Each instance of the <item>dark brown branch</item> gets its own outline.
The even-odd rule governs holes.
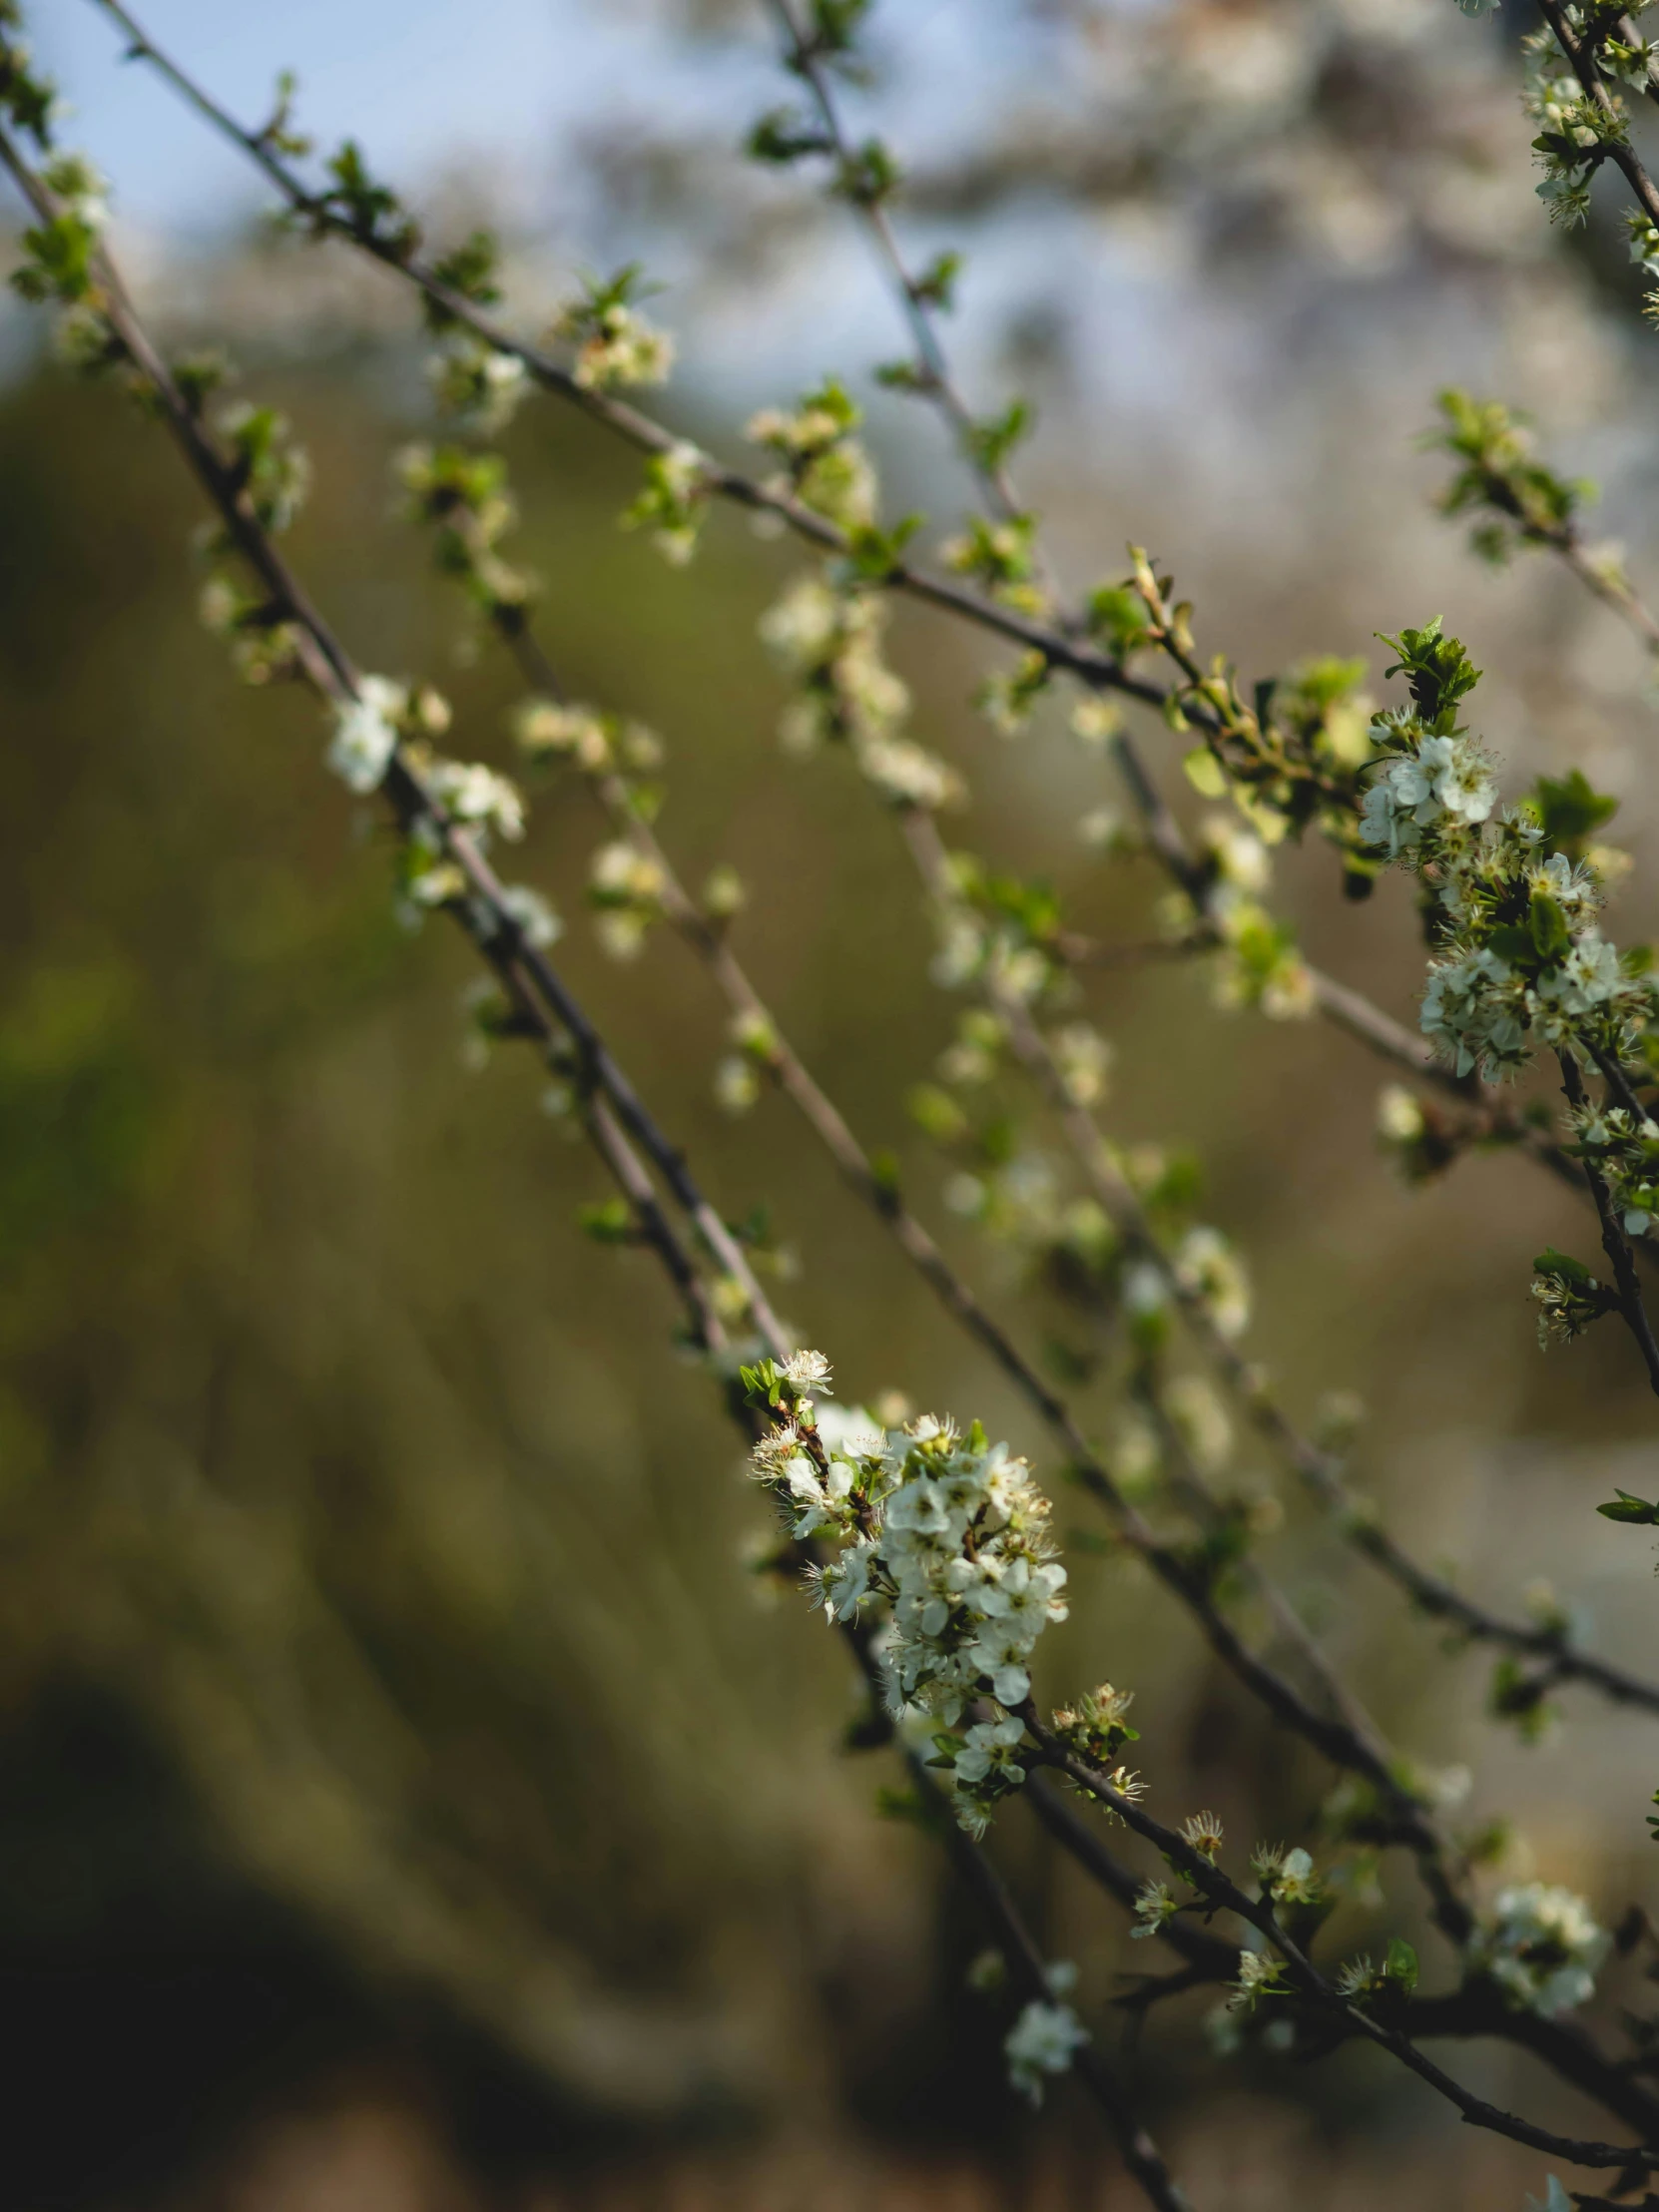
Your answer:
[[[1620,1312],[1642,1356],[1652,1389],[1659,1396],[1659,1348],[1646,1310],[1630,1247],[1621,1227],[1605,1180],[1592,1157],[1586,1157],[1582,1168],[1601,1223],[1603,1247],[1612,1267],[1617,1288]],[[1586,1098],[1578,1065],[1570,1050],[1557,1052],[1565,1096],[1575,1110],[1582,1107]]]
[[[1612,128],[1613,135],[1600,143],[1606,157],[1619,168],[1650,222],[1659,225],[1659,191],[1626,137],[1616,101],[1597,65],[1594,41],[1583,38],[1570,26],[1560,0],[1538,0],[1539,11],[1589,99]]]

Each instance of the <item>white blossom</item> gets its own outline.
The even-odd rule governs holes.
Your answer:
[[[365,795],[375,790],[384,778],[398,743],[398,725],[408,708],[408,696],[405,688],[381,677],[371,675],[360,678],[356,698],[335,706],[334,732],[326,755],[327,766],[355,793]]]
[[[864,743],[856,753],[859,770],[881,795],[897,806],[935,812],[957,801],[961,794],[961,783],[948,764],[907,739],[874,738]]]
[[[542,894],[531,886],[519,884],[503,887],[499,905],[516,923],[529,945],[543,949],[555,942],[562,932],[562,922],[554,909]]]
[[[1025,1771],[1014,1756],[1024,1736],[1024,1725],[1012,1717],[995,1722],[979,1723],[968,1729],[963,1750],[955,1756],[954,1772],[958,1782],[979,1783],[994,1770],[1015,1785],[1024,1780]]]
[[[1218,1332],[1229,1341],[1240,1336],[1249,1324],[1251,1309],[1249,1285],[1243,1266],[1219,1230],[1200,1225],[1187,1232],[1174,1256],[1176,1279],[1185,1294],[1201,1302]]]
[[[1610,1937],[1596,1923],[1586,1902],[1565,1888],[1535,1883],[1501,1890],[1480,1922],[1469,1949],[1470,1961],[1497,1983],[1512,2004],[1549,2017],[1586,2003],[1594,1992],[1594,1978],[1610,1946]]]
[[[432,761],[424,771],[427,788],[455,823],[484,831],[494,831],[512,842],[524,835],[525,816],[523,796],[512,782],[484,764],[439,760]]]
[[[1003,2042],[1011,2084],[1037,2106],[1042,2103],[1046,2076],[1059,2076],[1070,2070],[1076,2050],[1090,2039],[1071,2006],[1044,2000],[1034,2000],[1026,2005]]]
[[[832,1379],[830,1361],[822,1352],[802,1349],[795,1352],[782,1366],[782,1374],[796,1394],[806,1394],[830,1388]]]

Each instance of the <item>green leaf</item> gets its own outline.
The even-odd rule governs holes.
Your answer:
[[[795,110],[787,107],[772,111],[762,117],[752,129],[745,144],[745,151],[751,159],[767,165],[785,166],[808,156],[830,153],[834,147],[823,130]]]
[[[598,1203],[581,1205],[577,1211],[577,1220],[583,1231],[597,1242],[607,1244],[625,1244],[634,1240],[635,1228],[632,1214],[624,1199],[616,1197]]]
[[[1443,637],[1438,616],[1419,629],[1406,628],[1395,638],[1379,633],[1399,657],[1383,674],[1404,673],[1415,706],[1427,721],[1434,723],[1477,684],[1481,672],[1472,665],[1459,640]]]
[[[1619,809],[1618,799],[1596,792],[1579,768],[1574,768],[1565,779],[1538,778],[1530,798],[1543,830],[1546,844],[1553,848],[1575,846],[1612,819]]]
[[[1419,1971],[1417,1956],[1412,1946],[1402,1938],[1396,1936],[1389,1939],[1384,1964],[1384,1975],[1407,1992],[1416,1987]]]
[[[1544,892],[1534,892],[1530,901],[1529,931],[1532,942],[1540,956],[1547,961],[1561,958],[1570,948],[1572,940],[1564,912],[1554,898]]]
[[[918,301],[948,311],[953,305],[953,288],[962,266],[962,258],[958,253],[948,250],[940,253],[910,283],[911,296]]]
[[[1650,1503],[1618,1487],[1615,1501],[1601,1504],[1596,1509],[1599,1514],[1614,1521],[1644,1525],[1659,1525],[1659,1503]]]
[[[973,425],[966,435],[981,466],[988,470],[995,470],[1031,428],[1032,417],[1028,402],[1016,397],[1001,415]]]
[[[837,194],[860,206],[874,208],[890,197],[901,181],[901,172],[891,153],[879,140],[872,139],[843,158],[834,188]]]
[[[1500,924],[1491,931],[1486,941],[1490,949],[1506,960],[1532,967],[1536,957],[1536,949],[1530,929],[1514,924]]]
[[[922,525],[923,516],[910,515],[902,518],[887,531],[868,524],[850,531],[846,558],[857,575],[877,582],[888,581],[901,566],[904,548]]]
[[[1183,770],[1193,789],[1206,799],[1219,800],[1225,797],[1227,788],[1225,772],[1207,745],[1200,745],[1191,750],[1183,759]]]
[[[1570,1284],[1588,1287],[1596,1281],[1590,1269],[1580,1262],[1552,1248],[1546,1248],[1544,1252],[1535,1257],[1532,1264],[1534,1273],[1540,1276],[1554,1276]]]

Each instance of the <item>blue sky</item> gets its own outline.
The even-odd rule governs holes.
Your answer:
[[[135,12],[155,38],[245,119],[264,119],[277,71],[292,66],[300,78],[302,123],[323,145],[356,134],[385,173],[409,185],[434,169],[484,163],[496,184],[515,176],[534,189],[550,179],[559,141],[573,125],[632,97],[687,64],[645,12],[596,0],[281,0],[278,6],[226,5],[224,0],[142,0]],[[121,211],[147,228],[176,233],[211,232],[263,203],[251,175],[142,68],[124,64],[116,28],[90,0],[56,0],[32,12],[31,35],[75,111],[65,136],[91,153],[116,181]]]
[[[277,72],[290,66],[299,76],[301,122],[323,146],[357,135],[382,173],[411,188],[435,171],[484,165],[495,193],[524,193],[527,213],[539,213],[556,182],[560,144],[616,115],[667,117],[737,145],[753,116],[785,95],[773,32],[760,5],[734,19],[734,38],[707,43],[674,33],[691,10],[633,0],[284,0],[265,6],[237,0],[136,0],[135,13],[157,41],[245,120],[264,119]],[[30,34],[75,111],[66,134],[113,175],[121,213],[153,231],[211,233],[263,203],[251,175],[142,68],[123,63],[120,33],[92,0],[39,0],[30,11]],[[911,150],[971,126],[1010,91],[1010,81],[1051,59],[1029,22],[1014,25],[994,0],[888,0],[875,17],[878,34],[904,62],[886,118]]]
[[[432,177],[476,178],[481,204],[545,246],[562,269],[639,254],[672,282],[671,321],[694,268],[667,238],[590,237],[589,169],[573,156],[576,140],[645,120],[732,147],[737,182],[741,139],[753,118],[788,95],[764,9],[737,13],[729,39],[693,39],[677,29],[691,14],[682,0],[132,0],[142,26],[242,121],[264,121],[283,67],[299,76],[298,121],[324,151],[348,135],[361,140],[373,169],[429,208]],[[85,150],[112,179],[119,237],[133,231],[175,248],[211,243],[273,203],[260,178],[145,67],[124,61],[121,33],[92,0],[36,0],[30,34],[70,105],[64,142]],[[958,135],[1044,57],[1041,38],[1015,37],[999,0],[884,0],[875,23],[893,65],[882,104],[886,121],[909,150]],[[799,373],[801,270],[775,270],[768,295],[705,300],[686,363],[762,384]],[[860,357],[886,338],[888,307],[877,276],[849,228],[831,225],[815,253],[809,288],[817,362]],[[993,253],[980,260],[974,292],[981,308],[1010,286]],[[1016,298],[1031,275],[1012,272]]]

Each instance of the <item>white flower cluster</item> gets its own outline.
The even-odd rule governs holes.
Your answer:
[[[1604,138],[1620,134],[1624,126],[1616,114],[1605,118],[1584,91],[1568,59],[1547,28],[1522,42],[1531,62],[1523,104],[1528,115],[1539,125],[1539,139],[1555,143],[1536,147],[1546,177],[1536,190],[1552,221],[1569,228],[1588,217],[1593,158]]]
[[[1076,2050],[1091,2039],[1070,2005],[1039,1999],[1026,2004],[1005,2038],[1004,2047],[1011,2084],[1035,2106],[1042,2105],[1046,2077],[1062,2075],[1070,2070]]]
[[[1201,823],[1200,835],[1209,863],[1207,886],[1202,894],[1202,910],[1185,891],[1170,892],[1158,905],[1159,926],[1170,941],[1180,943],[1212,933],[1220,943],[1214,983],[1215,1003],[1228,1010],[1255,1006],[1273,1020],[1305,1019],[1315,1006],[1312,977],[1288,926],[1275,917],[1261,899],[1272,878],[1271,855],[1263,836],[1229,817],[1212,814]],[[1275,818],[1263,812],[1259,818],[1270,825]]]
[[[660,863],[624,836],[598,847],[591,862],[588,893],[589,902],[597,911],[597,932],[603,949],[614,959],[629,961],[640,953],[652,925],[660,918],[666,880]]]
[[[761,620],[760,637],[800,687],[780,726],[785,748],[799,756],[813,752],[823,741],[842,740],[857,750],[894,738],[910,706],[909,690],[882,660],[881,644],[888,618],[887,604],[873,591],[836,591],[817,576],[803,576],[791,585]]]
[[[400,744],[407,744],[406,762],[420,779],[433,806],[410,823],[398,859],[398,915],[407,927],[417,927],[427,910],[466,900],[469,887],[465,873],[450,854],[439,817],[461,830],[482,849],[496,835],[513,842],[524,836],[525,801],[515,784],[484,764],[452,761],[434,754],[429,743],[449,726],[448,703],[428,686],[411,689],[378,675],[364,675],[352,700],[337,702],[326,762],[352,792],[365,796],[380,787]],[[554,943],[561,930],[560,919],[544,897],[528,885],[514,885],[502,889],[499,908],[532,947]],[[475,909],[477,929],[490,936],[500,927],[499,917],[482,903]]]
[[[1459,1076],[1477,1068],[1487,1081],[1522,1068],[1536,1044],[1567,1044],[1585,1019],[1598,1015],[1640,1019],[1650,1003],[1647,990],[1624,975],[1616,947],[1592,930],[1575,942],[1558,964],[1530,981],[1488,945],[1466,946],[1431,964],[1420,1017],[1421,1030],[1447,1055]]]
[[[1065,1619],[1065,1569],[1051,1558],[1047,1504],[1031,1482],[1028,1465],[1002,1446],[962,1440],[951,1424],[923,1415],[902,1431],[905,1446],[881,1503],[881,1524],[875,1535],[844,1556],[836,1594],[861,1578],[883,1581],[893,1597],[893,1637],[884,1655],[896,1702],[918,1705],[950,1722],[982,1687],[1004,1706],[1020,1703],[1030,1694],[1029,1662],[1034,1645],[1049,1622]]]
[[[786,473],[769,480],[767,488],[781,495],[793,495],[844,529],[870,526],[876,519],[878,492],[876,473],[865,450],[852,434],[861,417],[839,386],[830,381],[792,412],[771,408],[756,413],[745,430],[750,441],[770,449],[785,465]]]
[[[512,735],[521,752],[532,761],[563,761],[589,773],[602,773],[612,765],[612,747],[605,717],[594,709],[579,705],[567,705],[536,696],[521,702],[512,715]]]
[[[1412,750],[1389,760],[1368,790],[1360,823],[1365,841],[1394,860],[1421,847],[1425,833],[1450,824],[1472,827],[1489,819],[1496,802],[1496,787],[1490,761],[1467,735],[1421,737]],[[1398,722],[1383,716],[1374,727],[1374,736],[1386,742],[1399,728]]]
[[[1597,1925],[1585,1900],[1564,1888],[1534,1883],[1502,1890],[1482,1919],[1469,1950],[1470,1963],[1496,1982],[1513,2005],[1550,2017],[1588,2002],[1594,1991],[1594,1977],[1610,1946],[1610,1936]]]
[[[1103,1103],[1107,1095],[1113,1055],[1112,1045],[1087,1022],[1072,1022],[1055,1032],[1048,1040],[1061,1084],[1072,1105],[1091,1110]]]
[[[590,778],[614,771],[645,775],[661,767],[667,751],[661,738],[641,723],[611,715],[584,704],[557,702],[533,695],[516,706],[511,717],[512,736],[522,754],[531,762],[567,764]]]
[[[659,385],[666,381],[673,367],[676,346],[672,335],[654,326],[632,306],[620,298],[597,300],[585,298],[571,303],[555,321],[554,334],[577,345],[572,375],[582,388],[601,391],[630,386]]]
[[[334,732],[326,755],[327,766],[355,793],[363,796],[379,788],[399,741],[399,727],[407,713],[409,702],[406,688],[380,676],[368,675],[359,680],[356,699],[335,706]]]
[[[1659,1216],[1659,1124],[1646,1114],[1638,1121],[1626,1108],[1605,1108],[1587,1104],[1572,1116],[1579,1142],[1596,1163],[1622,1215],[1626,1235],[1645,1235]]]
[[[1458,1076],[1478,1067],[1484,1079],[1515,1070],[1525,1064],[1526,988],[1523,980],[1489,946],[1466,948],[1431,964],[1420,1016],[1420,1030],[1450,1058]]]
[[[972,1700],[987,1698],[1012,1708],[1029,1697],[1032,1649],[1048,1623],[1064,1619],[1066,1571],[1052,1556],[1047,1503],[1035,1488],[1026,1462],[974,1431],[965,1439],[951,1423],[926,1414],[889,1433],[831,1406],[819,1417],[807,1392],[829,1384],[822,1356],[802,1353],[778,1374],[794,1402],[754,1453],[756,1468],[791,1504],[795,1538],[830,1535],[842,1546],[816,1574],[815,1589],[830,1616],[845,1622],[873,1597],[887,1600],[891,1615],[880,1653],[893,1711],[912,1709],[951,1725]],[[964,1826],[983,1828],[982,1805],[1025,1780],[1017,1752],[1024,1732],[1017,1718],[975,1720],[964,1735],[935,1738],[954,1774]]]
[[[440,410],[480,436],[493,439],[508,426],[529,389],[528,372],[518,355],[504,352],[469,333],[457,333],[435,350],[427,363],[427,374]]]
[[[1263,1999],[1288,1993],[1289,1986],[1282,1960],[1267,1950],[1245,1949],[1240,1952],[1238,1975],[1227,2001],[1227,2009],[1237,2012],[1252,2012]]]
[[[93,232],[100,232],[107,227],[110,210],[108,181],[83,154],[67,151],[46,163],[41,170],[42,181],[57,201],[63,215]]]
[[[861,773],[883,799],[897,808],[934,812],[960,803],[964,795],[960,779],[944,761],[899,733],[911,701],[907,687],[885,663],[881,648],[889,611],[879,594],[865,590],[837,590],[816,575],[798,578],[761,620],[760,635],[798,687],[779,727],[785,749],[801,757],[810,754],[826,741],[845,743]]]
[[[963,899],[940,910],[938,917],[939,943],[928,972],[941,988],[954,990],[978,983],[991,999],[1029,1004],[1040,998],[1054,978],[1054,967],[1045,952],[1030,941],[1010,922],[983,917]]]
[[[533,947],[543,949],[555,942],[562,933],[562,922],[548,900],[531,885],[506,885],[501,892],[500,906],[522,933],[524,940]]]
[[[708,502],[710,464],[698,446],[686,440],[677,440],[665,451],[651,455],[646,464],[644,489],[621,517],[625,527],[648,529],[652,543],[672,567],[687,566],[694,554]]]
[[[1600,847],[1585,861],[1544,849],[1549,786],[1540,786],[1540,799],[1495,818],[1496,788],[1489,760],[1468,734],[1450,727],[1457,704],[1478,678],[1457,641],[1443,638],[1437,622],[1394,641],[1419,706],[1393,710],[1374,720],[1371,734],[1384,756],[1364,803],[1359,831],[1378,853],[1408,865],[1430,896],[1440,949],[1429,965],[1420,1028],[1462,1076],[1476,1070],[1487,1081],[1517,1072],[1539,1046],[1578,1051],[1587,1028],[1615,1050],[1652,1015],[1653,987],[1626,967],[1596,926],[1605,881]]]
[[[424,766],[424,780],[428,790],[453,821],[477,831],[498,834],[508,841],[517,841],[524,835],[525,816],[523,797],[511,781],[483,764],[434,759]]]
[[[1251,1288],[1242,1263],[1220,1230],[1201,1224],[1186,1232],[1172,1260],[1175,1279],[1184,1296],[1202,1306],[1219,1334],[1231,1342],[1245,1332],[1251,1317]]]
[[[1135,1941],[1159,1936],[1178,1911],[1177,1898],[1165,1883],[1149,1881],[1142,1886],[1134,1908],[1136,1924],[1130,1931],[1130,1938]]]
[[[881,797],[897,808],[934,812],[960,802],[963,787],[959,778],[946,762],[907,738],[871,738],[856,750],[856,763],[860,772]]]

